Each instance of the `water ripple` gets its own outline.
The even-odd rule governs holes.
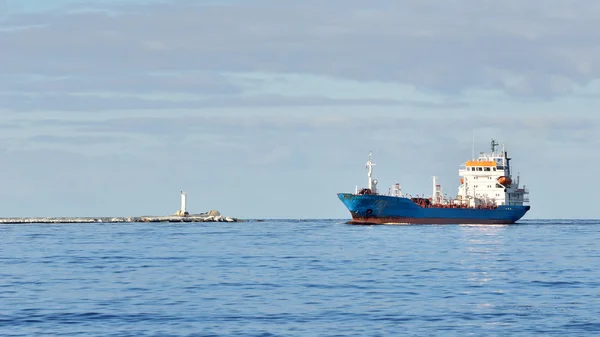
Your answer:
[[[5,336],[266,336],[468,336],[590,336],[600,333],[600,274],[596,267],[600,251],[600,223],[595,220],[527,220],[516,226],[351,226],[340,220],[296,220],[290,219],[211,224],[143,224],[2,225],[0,243],[0,335]]]

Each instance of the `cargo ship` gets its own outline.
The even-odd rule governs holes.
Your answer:
[[[379,194],[377,179],[373,179],[373,164],[371,152],[366,166],[368,173],[368,186],[359,190],[356,186],[356,193],[337,193],[339,198],[349,210],[352,217],[351,224],[513,224],[524,216],[530,209],[528,196],[529,192],[525,186],[520,186],[519,176],[512,178],[510,158],[504,148],[499,149],[499,144],[492,139],[490,153],[481,152],[478,157],[467,161],[459,168],[460,183],[456,198],[447,198],[434,175],[431,197],[404,194],[398,182],[388,189],[387,194]]]

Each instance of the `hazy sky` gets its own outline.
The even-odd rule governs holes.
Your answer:
[[[431,177],[437,174],[446,194],[456,196],[459,166],[471,157],[472,133],[476,140],[476,151],[486,151],[491,137],[506,145],[515,170],[530,190],[531,210],[525,218],[600,218],[598,173],[600,137],[600,59],[599,2],[587,0],[482,1],[320,0],[212,0],[114,1],[0,0],[0,140],[1,162],[0,216],[72,216],[172,214],[179,208],[179,191],[188,191],[188,208],[192,213],[216,209],[227,215],[245,218],[349,218],[348,212],[335,195],[367,184],[365,162],[372,149],[381,190],[399,181],[407,194],[431,194]]]

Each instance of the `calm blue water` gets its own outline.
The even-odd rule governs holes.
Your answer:
[[[390,336],[600,336],[600,221],[524,221],[521,225],[501,226],[351,226],[339,220],[289,221],[272,220],[266,222],[187,224],[0,225],[0,336]]]

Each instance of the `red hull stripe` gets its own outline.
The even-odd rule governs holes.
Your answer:
[[[352,220],[347,223],[352,224],[513,224],[515,221],[503,220],[468,218],[419,218],[397,217],[365,217],[355,216]]]

